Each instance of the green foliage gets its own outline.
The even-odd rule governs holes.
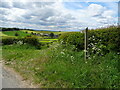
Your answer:
[[[90,30],[89,32],[89,36],[88,34],[90,41],[89,39],[89,43],[91,43],[95,44],[95,42],[98,46],[98,43],[100,47],[100,45],[104,45],[106,47],[106,51],[115,51],[120,52],[120,28],[114,27],[111,27],[107,28],[94,30]],[[90,38],[94,36],[94,39],[90,39]]]
[[[52,39],[54,37],[54,33],[50,33],[49,35]]]
[[[20,49],[18,45],[8,46],[3,46],[3,57],[6,61],[5,60],[6,64],[7,64],[13,67],[22,74],[25,78],[29,79],[30,78],[34,78],[34,82],[42,84],[40,86],[40,87],[53,88],[119,88],[120,86],[119,82],[120,78],[119,77],[120,73],[118,69],[119,65],[118,64],[119,59],[120,61],[120,56],[116,54],[113,52],[111,52],[102,57],[98,57],[92,58],[86,62],[84,60],[84,51],[78,52],[73,51],[74,47],[69,46],[66,48],[62,48],[64,47],[59,44],[54,43],[50,48],[42,50],[36,50],[33,48],[32,50],[31,48],[25,49],[26,45],[25,47]]]
[[[17,33],[15,33],[15,36],[19,36],[19,34]]]
[[[0,30],[5,31],[19,31],[21,29],[17,28],[1,28]]]
[[[120,58],[120,56],[115,54],[116,53],[109,53],[102,57],[91,58],[87,63],[84,60],[84,56],[83,51],[81,52],[75,52],[71,50],[75,48],[71,48],[73,47],[62,48],[62,47],[58,45],[58,47],[55,47],[50,50],[50,60],[47,62],[46,63],[44,67],[44,71],[38,73],[36,69],[36,75],[39,77],[41,77],[40,81],[43,80],[45,80],[45,83],[42,84],[46,86],[44,87],[49,87],[56,88],[54,87],[61,88],[119,88],[120,86],[120,84],[117,82],[120,80],[119,76],[120,74],[118,70],[118,61]]]
[[[88,41],[89,45],[89,48],[93,48],[93,46],[94,44],[95,47],[100,49],[103,50],[104,54],[105,54],[111,51],[120,52],[120,29],[116,27],[108,27],[110,28],[105,28],[93,30],[89,30],[88,33],[89,43]],[[68,33],[62,34],[59,38],[59,40],[62,44],[66,44],[75,45],[75,47],[79,50],[84,50],[84,33],[77,32],[73,32],[72,33]],[[92,45],[93,43],[92,47],[91,45],[91,43]]]
[[[3,40],[2,38],[2,44],[4,45],[8,45],[16,43],[14,42],[18,40],[14,38],[4,38]]]
[[[23,39],[23,43],[26,43],[30,45],[35,46],[38,48],[40,48],[40,44],[41,45],[37,38],[33,37],[26,37]]]
[[[41,47],[41,44],[37,38],[33,37],[27,37],[23,38],[3,38],[2,40],[2,44],[5,45],[16,44],[20,44],[20,45],[24,44],[28,44],[32,46],[34,46],[38,49],[42,48]]]
[[[71,33],[66,33],[60,36],[59,39],[59,40],[62,44],[73,45],[75,46],[77,50],[83,50],[84,48],[84,34],[79,32],[69,32]]]
[[[60,44],[56,42],[55,42],[47,48],[39,50],[36,50],[36,46],[40,46],[38,40],[34,37],[26,37],[22,39],[15,39],[11,41],[16,43],[14,44],[8,45],[4,45],[2,46],[3,52],[2,50],[3,55],[3,59],[4,59],[6,64],[9,65],[14,68],[23,75],[26,79],[30,79],[34,80],[35,83],[41,84],[40,87],[55,88],[120,88],[120,71],[119,67],[120,53],[115,54],[117,53],[115,52],[119,52],[120,48],[120,30],[116,27],[111,27],[109,28],[93,30],[89,30],[89,44],[90,52],[92,52],[94,57],[92,57],[88,60],[84,62],[84,54],[83,50],[84,48],[84,34],[79,32],[74,32],[66,33],[60,36],[59,41],[62,43]],[[102,53],[103,55],[101,56],[97,56]],[[6,41],[8,43],[9,41],[10,40]],[[96,53],[99,52],[98,54]]]

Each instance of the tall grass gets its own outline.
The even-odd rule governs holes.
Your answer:
[[[118,67],[118,61],[120,60],[120,56],[116,54],[113,52],[111,52],[105,55],[106,56],[92,58],[87,61],[87,63],[83,60],[84,55],[83,51],[78,52],[74,51],[75,49],[75,47],[74,46],[70,46],[64,47],[57,43],[54,44],[49,47],[51,48],[49,48],[41,50],[37,50],[31,47],[27,48],[26,47],[28,46],[21,46],[25,48],[18,48],[18,46],[13,45],[9,45],[3,46],[3,57],[8,65],[15,68],[18,71],[27,79],[29,79],[34,78],[32,79],[35,83],[39,83],[42,85],[39,87],[56,88],[119,88],[120,86],[119,82],[120,80],[119,75],[120,77],[120,73]]]

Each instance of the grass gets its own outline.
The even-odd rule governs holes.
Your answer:
[[[9,36],[5,34],[2,32],[0,32],[0,37],[3,38],[15,38],[15,36]]]
[[[15,33],[18,33],[18,36],[16,37],[20,38],[30,35],[30,34],[20,31],[6,31],[2,32],[2,33],[8,36],[15,36]]]
[[[0,36],[6,36],[8,35],[4,34],[0,31]]]
[[[56,41],[58,41],[58,39],[41,39],[40,42],[44,43],[48,43]]]
[[[38,84],[39,83],[41,84],[40,87],[53,88],[119,88],[120,86],[119,82],[120,78],[119,79],[120,73],[118,69],[118,61],[120,60],[120,56],[112,52],[109,53],[103,57],[96,57],[91,59],[87,61],[87,64],[84,60],[84,55],[83,51],[78,52],[74,51],[73,52],[74,48],[73,46],[68,46],[65,48],[58,43],[53,43],[50,47],[46,49],[38,50],[33,47],[29,47],[28,45],[9,45],[3,46],[3,57],[7,65],[8,65],[14,68],[19,72],[26,78],[24,79],[31,79],[32,77],[33,82]]]
[[[39,41],[42,43],[47,43],[52,42],[54,41]]]
[[[47,41],[52,41],[56,40],[57,41],[59,39],[43,39]]]

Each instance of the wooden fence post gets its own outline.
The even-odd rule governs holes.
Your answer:
[[[88,26],[85,30],[85,60],[87,60],[88,56],[87,58],[88,50],[87,52],[88,44]]]

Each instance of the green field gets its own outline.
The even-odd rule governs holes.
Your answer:
[[[1,31],[0,33],[1,38],[3,35],[3,37],[8,35],[2,33]]]
[[[2,32],[4,35],[11,36],[15,36],[15,33],[18,33],[18,36],[16,37],[21,38],[29,35],[31,35],[21,31],[4,31]]]
[[[25,30],[21,30],[24,32],[33,33],[31,32],[36,33],[44,33],[51,34],[49,33],[59,34],[68,33],[66,32],[62,31],[64,32],[54,31],[35,31]]]
[[[31,33],[31,32],[38,33],[43,32],[48,34],[52,32],[48,31],[33,31],[26,30],[22,30],[20,31],[8,31],[0,32],[0,35],[4,38],[12,37],[13,38],[23,38],[32,34]],[[57,39],[52,39],[46,36],[42,37],[43,36],[39,36],[31,35],[33,36],[34,36],[39,39],[40,42],[43,43],[48,43],[53,42],[59,40]],[[18,36],[15,36],[15,33],[18,33]],[[49,39],[44,39],[44,38],[48,38]],[[27,31],[28,33],[25,32]]]

